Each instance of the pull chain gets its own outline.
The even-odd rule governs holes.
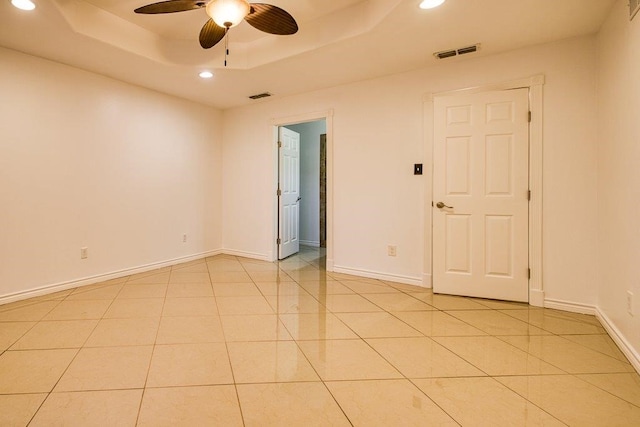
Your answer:
[[[229,27],[226,27],[225,34],[225,57],[224,66],[227,67],[227,58],[229,54],[229,46],[228,48],[229,42],[229,37],[228,35]]]

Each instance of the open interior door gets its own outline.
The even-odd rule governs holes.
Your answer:
[[[279,185],[278,194],[279,216],[278,259],[283,259],[299,252],[299,213],[300,191],[300,134],[284,127],[279,127]]]

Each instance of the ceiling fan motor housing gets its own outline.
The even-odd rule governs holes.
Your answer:
[[[245,17],[249,14],[251,7],[247,0],[212,0],[206,7],[206,12],[214,21],[218,26],[226,28],[230,28],[235,26],[242,22]]]

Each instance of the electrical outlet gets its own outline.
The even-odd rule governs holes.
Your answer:
[[[397,246],[395,245],[388,245],[388,256],[395,257],[397,254]]]
[[[632,316],[634,315],[633,310],[633,298],[634,294],[630,291],[627,291],[627,312]]]
[[[186,243],[187,241],[187,234],[183,234],[182,239],[183,243]]]
[[[80,250],[81,259],[87,259],[88,257],[88,248],[86,247],[82,247]]]

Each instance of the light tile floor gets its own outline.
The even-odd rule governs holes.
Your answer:
[[[523,304],[437,295],[423,288],[326,272],[321,250],[304,247],[298,255],[275,264],[229,256],[218,256],[11,304],[0,306],[0,426],[129,426],[216,426],[317,425],[321,426],[536,425],[640,425],[640,378],[594,317],[531,307]]]

